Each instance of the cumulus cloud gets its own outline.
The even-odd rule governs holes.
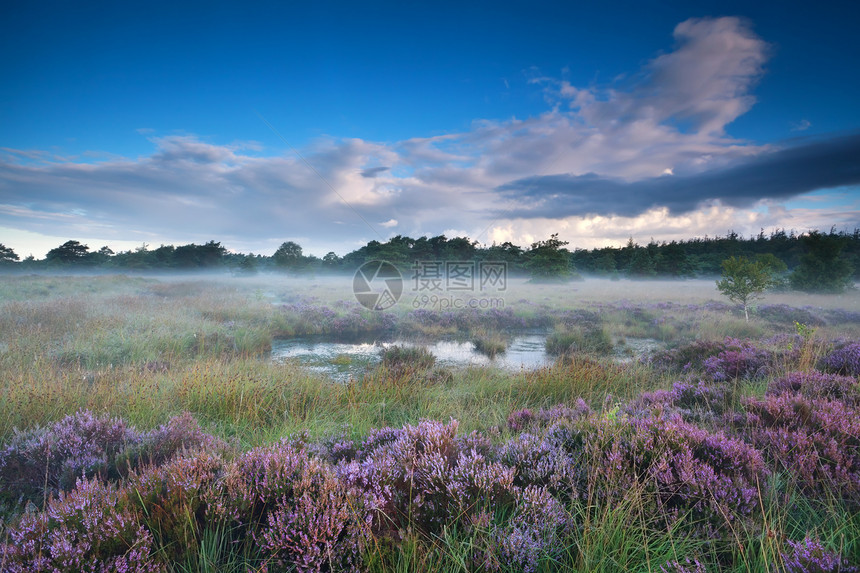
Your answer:
[[[38,151],[3,148],[0,154],[0,225],[47,234],[170,242],[217,240],[259,253],[274,249],[283,239],[299,240],[308,252],[347,251],[396,231],[413,236],[455,231],[485,242],[504,239],[524,244],[556,232],[578,245],[651,230],[654,236],[695,236],[717,224],[723,233],[729,228],[797,221],[793,211],[779,208],[780,202],[817,189],[858,184],[859,135],[847,134],[783,144],[739,141],[726,134],[727,126],[756,103],[751,91],[764,72],[770,49],[744,19],[689,19],[674,28],[674,49],[655,57],[623,79],[601,86],[577,86],[537,71],[530,83],[543,89],[551,104],[545,113],[533,117],[475,121],[469,130],[384,144],[358,139],[324,138],[301,151],[302,159],[290,152],[269,155],[255,142],[216,144],[191,135],[159,137],[144,131],[154,147],[152,154],[136,158],[102,156],[91,163]],[[840,220],[857,220],[856,210],[843,213]]]

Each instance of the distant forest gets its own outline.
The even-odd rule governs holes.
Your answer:
[[[369,260],[387,260],[407,270],[416,261],[482,261],[505,262],[512,276],[576,278],[583,275],[637,278],[687,278],[716,276],[721,274],[721,263],[729,257],[766,258],[787,272],[796,269],[807,258],[825,253],[824,260],[834,261],[850,272],[854,280],[860,280],[860,228],[850,232],[832,230],[828,233],[813,231],[801,234],[779,230],[747,237],[731,232],[724,236],[698,238],[682,241],[656,242],[640,245],[630,239],[625,246],[589,249],[571,248],[555,235],[524,248],[508,242],[485,247],[465,237],[448,238],[444,236],[412,238],[398,235],[385,242],[373,241],[343,257],[331,252],[321,258],[305,255],[300,245],[290,241],[283,243],[272,256],[232,253],[215,240],[199,245],[164,245],[154,248],[144,245],[134,250],[115,253],[107,247],[93,250],[77,241],[71,240],[49,251],[44,259],[26,258],[22,260],[14,251],[0,244],[0,269],[6,271],[29,272],[71,270],[94,270],[106,272],[226,270],[241,276],[264,272],[283,272],[297,274],[352,272]]]

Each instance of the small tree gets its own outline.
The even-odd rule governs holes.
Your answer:
[[[749,321],[749,307],[750,303],[762,297],[764,291],[768,289],[773,283],[773,267],[769,263],[761,261],[751,261],[744,257],[731,257],[723,261],[722,266],[723,270],[722,279],[716,282],[717,289],[731,301],[743,305],[746,321]]]
[[[533,281],[566,280],[571,277],[570,252],[563,248],[568,242],[559,240],[557,233],[551,235],[550,239],[533,243],[530,249],[526,254],[527,258],[526,266],[530,272]]]

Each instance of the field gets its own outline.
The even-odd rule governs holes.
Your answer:
[[[594,279],[562,285],[534,285],[512,280],[503,307],[489,310],[414,308],[409,299],[384,312],[365,311],[353,298],[351,277],[302,279],[279,277],[0,276],[0,510],[2,517],[0,571],[689,571],[849,571],[860,566],[860,306],[858,290],[835,296],[769,293],[747,323],[741,311],[720,298],[712,281],[615,281]],[[535,370],[444,364],[415,347],[389,349],[383,358],[344,383],[293,361],[271,360],[273,342],[305,336],[344,340],[393,337],[466,340],[488,355],[503,353],[513,331],[545,332],[553,363]]]

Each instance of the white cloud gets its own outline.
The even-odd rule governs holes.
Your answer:
[[[305,251],[321,255],[330,250],[345,253],[393,228],[407,235],[467,235],[484,242],[511,240],[525,245],[555,232],[577,244],[599,244],[647,234],[660,238],[678,238],[796,222],[798,211],[780,210],[775,202],[763,211],[751,207],[759,197],[750,192],[730,205],[673,200],[684,212],[670,211],[665,204],[632,201],[636,187],[623,187],[655,179],[686,181],[703,173],[718,174],[775,153],[775,146],[738,141],[726,134],[726,127],[755,103],[751,91],[761,75],[770,47],[738,18],[690,19],[674,28],[675,48],[609,85],[582,87],[541,74],[528,82],[543,89],[553,105],[542,115],[520,119],[478,120],[465,132],[385,143],[354,139],[323,138],[300,152],[313,169],[292,152],[267,155],[258,142],[210,143],[192,135],[150,137],[155,151],[137,159],[106,156],[88,164],[42,151],[3,149],[0,155],[0,225],[48,235],[97,236],[112,240],[176,243],[220,240],[229,247],[270,253],[286,237],[306,237]],[[593,213],[542,212],[534,207],[564,205],[564,189],[547,192],[545,175],[612,179],[620,194],[588,197]],[[840,220],[857,220],[856,211],[847,211]],[[631,203],[619,216],[618,204]]]

